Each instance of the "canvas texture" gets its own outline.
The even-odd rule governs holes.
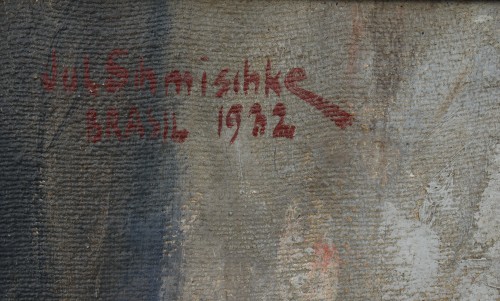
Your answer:
[[[207,1],[5,1],[0,4],[0,300],[500,300],[500,117],[499,4],[492,2],[457,2]]]

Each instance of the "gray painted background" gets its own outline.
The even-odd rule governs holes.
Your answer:
[[[316,1],[257,2],[189,1],[167,3],[158,1],[103,2],[37,1],[4,1],[0,6],[0,300],[500,300],[500,116],[499,5],[495,3],[320,2]],[[291,68],[303,68],[308,76],[299,86],[322,96],[354,116],[353,125],[340,129],[322,113],[286,89],[283,80]],[[121,141],[105,135],[106,115],[110,107],[120,112],[119,127],[125,133],[130,107],[137,107],[145,127],[144,139],[136,133]],[[146,121],[149,108],[159,121],[164,111],[176,114],[179,129],[189,129],[189,136],[183,144],[151,138],[155,129]],[[126,49],[128,54],[115,60],[130,72],[127,86],[114,93],[105,92],[107,55],[114,49]],[[141,59],[158,74],[157,93],[134,88],[134,73]],[[294,139],[273,138],[273,129],[279,119],[271,113],[278,101],[286,105],[286,123],[296,126]],[[190,96],[184,84],[178,96],[172,84],[165,96],[164,76],[173,70],[189,71],[194,75]],[[253,137],[250,107],[259,102],[268,121],[264,136]],[[103,128],[103,140],[96,143],[87,140],[87,111],[93,107]],[[226,125],[225,114],[233,104],[242,104],[241,126],[234,144],[229,142],[235,130]],[[252,83],[248,95],[242,93],[245,59],[262,80],[256,94]],[[271,75],[280,71],[281,96],[272,91],[265,96],[266,61],[272,61]],[[216,97],[215,77],[226,67],[232,87],[223,98]],[[43,88],[43,74],[51,70],[53,49],[57,56],[57,84],[51,92]],[[62,83],[63,69],[76,67],[78,84],[75,92],[66,92]],[[98,83],[96,98],[84,86],[85,56],[90,60],[89,78]],[[218,112],[222,105],[224,113],[220,138],[218,132]],[[208,75],[206,97],[201,92],[203,71]],[[238,72],[240,92],[233,91],[233,77]]]

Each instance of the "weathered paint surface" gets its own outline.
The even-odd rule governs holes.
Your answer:
[[[71,300],[500,300],[500,114],[499,7],[496,3],[241,2],[197,1],[115,4],[23,1],[1,3],[0,131],[0,298],[7,300],[59,299]]]

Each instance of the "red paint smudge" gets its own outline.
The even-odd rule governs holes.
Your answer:
[[[320,269],[324,272],[330,267],[338,268],[340,260],[338,251],[334,243],[330,244],[322,242],[316,242],[314,245],[314,253],[316,257],[316,260],[313,266],[314,269]]]

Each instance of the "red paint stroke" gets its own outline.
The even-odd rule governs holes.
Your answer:
[[[153,69],[144,67],[144,60],[142,56],[139,63],[139,67],[135,74],[134,87],[135,85],[136,90],[138,89],[142,89],[144,85],[146,80],[148,80],[150,89],[152,95],[155,95],[157,87],[157,78],[155,73]]]
[[[207,82],[207,76],[206,72],[203,72],[202,79],[202,87],[201,85],[202,96],[206,96]]]
[[[260,104],[258,103],[254,103],[251,108],[249,114],[249,116],[253,114],[255,115],[254,128],[253,126],[252,134],[255,138],[256,137],[260,134],[261,136],[264,135],[267,123],[267,121],[266,117],[262,112],[262,108]]]
[[[51,57],[52,61],[51,70],[52,76],[51,74],[50,78],[48,72],[43,73],[41,76],[43,86],[46,91],[52,91],[54,88],[56,84],[57,75],[57,71],[56,52],[53,48]]]
[[[63,83],[64,89],[68,92],[75,92],[77,88],[77,72],[75,67],[72,68],[71,83],[68,84],[69,74],[68,68],[64,68],[63,75]]]
[[[143,139],[145,134],[145,130],[143,125],[139,111],[137,107],[132,107],[129,112],[128,117],[128,121],[127,126],[125,131],[125,135],[127,138],[131,136],[134,132],[137,132],[140,138]]]
[[[233,84],[233,90],[236,95],[238,95],[240,87],[239,78],[239,71],[237,71],[234,77]]]
[[[106,129],[106,137],[109,138],[112,136],[111,130],[114,133],[118,140],[119,141],[123,140],[122,139],[122,134],[120,129],[118,125],[119,121],[119,113],[117,109],[115,108],[109,108],[107,112]]]
[[[221,106],[219,110],[218,117],[218,135],[220,138],[221,134],[223,121],[223,106]]]
[[[163,136],[163,142],[167,141],[169,128],[168,123],[168,114],[169,113],[165,112],[163,114],[164,127]]]
[[[185,129],[179,130],[177,128],[176,114],[174,113],[172,113],[172,119],[173,124],[171,138],[173,142],[180,143],[184,143],[187,138],[189,134],[189,131]]]
[[[89,91],[92,96],[96,97],[98,94],[98,84],[90,79],[89,56],[85,56],[84,59],[84,84],[85,88]]]
[[[293,125],[289,125],[285,124],[284,119],[286,115],[286,108],[284,104],[282,103],[277,103],[274,108],[273,111],[273,116],[277,116],[281,117],[273,132],[273,136],[274,138],[281,137],[292,139],[293,139],[295,132],[296,127]]]
[[[266,69],[265,90],[265,94],[268,98],[270,89],[274,91],[278,97],[280,96],[281,88],[279,82],[279,78],[281,74],[281,71],[277,71],[279,72],[274,76],[275,77],[271,76],[271,61],[269,58],[267,61]]]
[[[174,83],[177,95],[179,95],[181,91],[181,87],[183,82],[186,84],[187,88],[187,95],[190,95],[193,82],[193,78],[190,72],[186,70],[182,76],[179,70],[173,70],[171,73],[165,76],[165,95],[168,96],[168,87],[170,83]]]
[[[297,82],[304,81],[307,77],[303,68],[293,68],[288,73],[285,79],[285,87],[292,93],[307,103],[323,113],[324,116],[334,122],[339,127],[343,129],[351,125],[354,119],[354,116],[343,110],[339,106],[329,102],[322,97],[310,91],[304,89],[298,86]]]
[[[128,80],[129,73],[127,69],[121,66],[114,61],[115,58],[119,56],[128,56],[128,51],[120,49],[114,49],[109,53],[107,62],[105,66],[106,71],[109,73],[109,78],[105,82],[107,92],[114,93],[121,89],[127,84]],[[120,80],[113,79],[113,76],[120,79]]]
[[[86,130],[87,128],[87,141],[95,143],[101,141],[102,137],[102,127],[97,121],[97,112],[95,109],[91,108],[87,111],[86,115],[87,125]]]
[[[220,98],[228,92],[230,88],[230,80],[226,79],[225,77],[229,70],[230,69],[226,68],[220,71],[215,81],[214,82],[214,86],[221,86],[221,87],[216,94],[216,97]]]
[[[236,129],[230,141],[232,145],[236,139],[237,138],[241,123],[241,117],[242,105],[240,104],[234,104],[236,105],[232,105],[228,112],[226,116],[226,125],[228,128],[232,128],[236,123]]]
[[[161,124],[154,116],[153,111],[150,107],[147,111],[147,116],[148,122],[152,128],[151,139],[155,139],[159,138],[161,130]]]

